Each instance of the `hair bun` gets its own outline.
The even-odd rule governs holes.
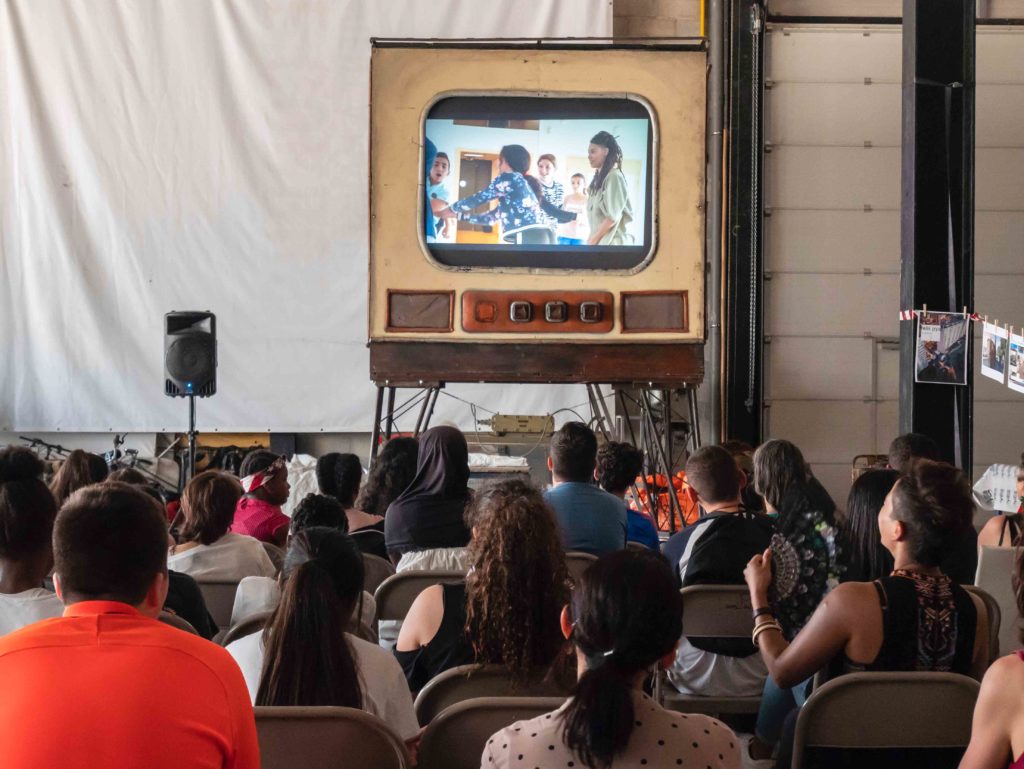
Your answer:
[[[41,459],[29,449],[21,447],[14,447],[0,451],[0,483],[14,482],[38,479],[44,474],[45,466]]]

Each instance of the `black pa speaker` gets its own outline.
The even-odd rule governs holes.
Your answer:
[[[164,360],[165,372],[165,395],[173,397],[185,397],[190,396],[207,397],[215,394],[217,357],[216,340],[216,319],[212,312],[168,312],[165,316]]]

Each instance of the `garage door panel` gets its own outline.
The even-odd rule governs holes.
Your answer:
[[[866,140],[877,146],[899,147],[901,140],[901,88],[899,84],[872,84],[784,83],[772,85],[767,103],[765,132],[767,140],[774,145],[862,146]],[[794,120],[793,115],[800,115],[800,120]]]
[[[876,403],[875,422],[875,435],[874,454],[887,454],[889,445],[899,434],[899,406],[898,401],[890,400]]]
[[[1024,149],[1020,148],[1013,149],[1005,148],[997,149],[987,148],[977,148],[976,153],[975,205],[977,210],[1009,210],[1024,211]]]
[[[898,344],[882,344],[878,343],[877,363],[878,370],[877,379],[877,397],[896,401],[899,396],[899,379],[900,373]]]
[[[1024,269],[1024,212],[989,212],[977,211],[975,219],[975,260],[978,273],[992,272],[1003,273],[1021,273]]]
[[[766,333],[773,337],[791,335],[831,336],[836,335],[898,337],[899,289],[899,275],[804,275],[786,274],[773,276],[766,291]]]
[[[902,43],[899,29],[854,33],[838,30],[803,30],[772,25],[768,33],[766,75],[775,82],[793,81],[801,82],[862,83],[866,77],[876,82],[900,83],[902,68]]]
[[[866,205],[876,208],[898,209],[900,200],[900,148],[793,147],[781,145],[765,157],[765,202],[771,208],[833,209],[861,209]]]
[[[773,400],[825,397],[858,400],[871,396],[872,387],[871,376],[871,339],[788,338],[778,337],[765,347],[769,373],[768,397]]]
[[[975,279],[975,310],[993,320],[997,319],[1004,325],[1013,324],[1019,328],[1024,322],[1024,273],[1012,276],[977,275]]]
[[[1024,433],[1024,409],[1019,404],[997,403],[975,403],[974,416],[974,429],[975,433],[974,450],[974,462],[985,466],[995,463],[1019,462],[1023,448],[1021,438]]]
[[[854,455],[862,453],[870,453],[873,442],[874,404],[854,401],[795,401],[775,401],[768,410],[770,434],[773,438],[784,438],[796,444],[810,463],[823,462],[850,464]]]
[[[795,209],[780,209],[773,212],[764,222],[766,268],[770,271],[861,272],[866,269],[875,272],[900,273],[899,239],[900,235],[899,211],[811,211]]]
[[[979,84],[986,83],[1009,83],[1024,84],[1024,35],[1020,31],[1000,30],[989,30],[979,27],[976,48],[976,80]]]
[[[989,85],[978,85],[976,92],[976,115],[981,117],[977,120],[976,131],[976,146],[981,147],[1024,147],[1024,121],[1020,120],[1024,112],[1024,86],[1015,84]],[[1024,47],[1024,36],[1019,42]]]

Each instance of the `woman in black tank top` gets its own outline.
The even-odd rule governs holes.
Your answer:
[[[787,643],[770,608],[772,569],[770,550],[753,558],[744,571],[755,612],[755,639],[772,678],[782,688],[801,682],[837,659],[845,670],[926,671],[948,671],[980,677],[988,663],[988,620],[983,604],[941,573],[937,564],[972,525],[973,505],[969,486],[961,471],[947,464],[921,460],[910,466],[886,498],[878,519],[881,542],[893,555],[895,567],[890,576],[871,582],[848,582],[840,585],[829,594],[791,643]]]

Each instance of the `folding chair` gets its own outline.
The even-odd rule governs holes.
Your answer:
[[[281,548],[269,542],[262,542],[263,547],[273,564],[277,573],[280,573],[283,565],[285,554]]]
[[[570,577],[574,584],[578,583],[583,572],[593,563],[598,560],[597,556],[588,553],[571,551],[565,553],[566,566]]]
[[[383,582],[389,577],[395,574],[395,567],[388,561],[378,556],[366,553],[363,553],[364,573],[363,589],[372,595]]]
[[[358,709],[335,707],[258,707],[254,708],[262,769],[401,769],[409,766],[404,744],[381,719]]]
[[[451,705],[470,699],[484,697],[569,697],[572,692],[572,686],[563,684],[551,677],[514,686],[507,670],[502,665],[483,665],[470,664],[455,667],[438,674],[420,691],[415,701],[417,718],[421,726],[426,726],[439,714]]]
[[[159,621],[183,631],[196,635],[200,635],[193,625],[183,618],[176,614],[166,611],[161,611],[158,617]]]
[[[1022,548],[981,547],[975,581],[975,585],[988,593],[1000,608],[1001,619],[998,636],[1000,653],[1007,654],[1024,647],[1020,637],[1020,618],[1013,585],[1013,576],[1016,572],[1016,561]]]
[[[223,631],[230,627],[231,617],[238,581],[197,581],[205,603],[218,628]]]
[[[222,646],[226,646],[234,641],[249,635],[262,631],[271,616],[274,613],[269,611],[249,615],[229,628],[222,636],[218,638],[218,643]]]
[[[416,597],[426,588],[444,582],[463,582],[467,575],[461,571],[407,571],[392,575],[383,581],[374,593],[377,620],[403,620]]]
[[[564,703],[564,698],[510,697],[485,697],[466,700],[449,707],[432,720],[424,732],[420,744],[418,769],[479,769],[482,753],[487,741],[495,732],[520,720],[530,719],[557,709]]]
[[[988,631],[989,649],[988,660],[982,669],[987,669],[1000,655],[1000,641],[1001,609],[995,598],[983,588],[973,585],[963,585],[965,590],[981,599],[986,608],[988,619]]]
[[[869,672],[844,675],[832,680],[813,692],[799,712],[794,740],[792,769],[804,769],[809,765],[807,748],[853,749],[885,749],[966,748],[970,740],[972,715],[979,688],[978,682],[966,676],[948,673],[920,672]]]
[[[754,624],[748,588],[744,585],[692,585],[682,589],[683,605],[683,636],[689,639],[750,639]],[[756,713],[760,705],[760,696],[738,696],[714,697],[679,693],[666,679],[664,670],[658,672],[659,701],[667,708],[675,711],[714,714]]]

